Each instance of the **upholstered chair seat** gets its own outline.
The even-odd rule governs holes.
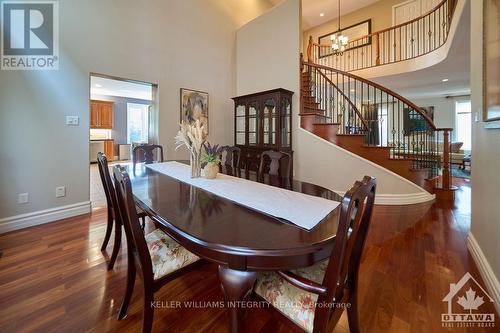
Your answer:
[[[313,328],[315,309],[314,305],[318,299],[318,295],[298,288],[289,283],[276,273],[272,272],[259,273],[254,289],[255,293],[264,299],[289,319],[308,332],[312,332]],[[328,259],[311,266],[295,270],[291,272],[321,285],[328,263]]]
[[[157,280],[175,271],[199,260],[200,258],[190,252],[176,242],[165,233],[159,229],[157,229],[146,235],[145,238],[150,255],[153,268],[154,279]]]

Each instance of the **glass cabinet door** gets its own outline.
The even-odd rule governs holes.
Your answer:
[[[290,147],[291,143],[291,103],[289,99],[285,98],[282,100],[281,117],[281,146],[284,147]]]
[[[248,113],[248,145],[253,145],[255,146],[259,144],[259,138],[258,133],[259,129],[258,108],[258,103],[256,102],[251,102],[250,104],[249,102]]]
[[[236,121],[235,126],[236,138],[235,138],[237,146],[238,145],[245,145],[246,143],[246,124],[247,120],[246,115],[246,106],[244,105],[237,105],[236,108],[235,113],[235,117]]]
[[[265,101],[263,111],[263,141],[264,145],[276,145],[276,128],[277,130],[276,121],[276,103],[274,99],[270,98]]]

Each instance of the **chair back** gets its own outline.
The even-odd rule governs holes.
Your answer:
[[[268,150],[261,153],[259,168],[259,174],[262,174],[268,170],[267,174],[274,175],[278,175],[282,177],[291,177],[291,163],[292,161],[291,154],[285,152],[279,151]],[[270,160],[268,169],[266,166],[266,160]],[[287,163],[284,166],[283,163]],[[282,160],[286,160],[285,162]]]
[[[329,304],[335,299],[336,302],[342,302],[345,289],[351,287],[357,288],[357,280],[361,257],[367,233],[371,219],[375,196],[376,188],[376,179],[366,175],[361,182],[357,181],[349,191],[344,195],[341,205],[340,218],[334,245],[324,278],[323,283],[327,290],[326,294],[319,296],[318,303],[324,302]],[[315,325],[324,322],[325,318],[329,318],[329,314],[332,308],[324,310],[319,307],[315,321]]]
[[[116,210],[120,215],[125,231],[127,242],[127,251],[131,251],[136,263],[139,265],[144,281],[154,281],[154,276],[152,267],[152,263],[144,234],[141,228],[132,191],[132,188],[129,175],[123,167],[118,165],[113,168],[113,171],[116,191],[116,196],[118,209]]]
[[[164,160],[163,148],[161,145],[151,144],[146,144],[142,145],[134,146],[132,155],[133,163],[133,170],[135,171],[136,164],[139,163],[151,164],[155,161],[154,154],[155,150],[159,150],[159,155],[158,162],[163,162]]]
[[[115,189],[109,172],[108,163],[106,155],[101,152],[97,153],[97,161],[100,177],[103,187],[105,194],[108,210],[109,214],[113,208],[114,210],[115,204]]]
[[[240,162],[241,150],[239,147],[233,146],[225,146],[224,149],[226,153],[225,159],[222,165],[229,166],[234,169],[239,168]]]

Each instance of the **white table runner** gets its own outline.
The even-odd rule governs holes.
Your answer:
[[[191,178],[191,169],[189,165],[184,164],[173,161],[146,165],[147,167],[158,172],[179,180],[250,208],[278,218],[284,219],[308,230],[310,230],[320,222],[333,210],[340,204],[339,202],[276,187],[248,180],[219,173],[216,179],[196,178]]]

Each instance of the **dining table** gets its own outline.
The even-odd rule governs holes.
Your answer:
[[[158,227],[185,248],[201,258],[218,265],[218,273],[221,286],[230,316],[230,332],[239,332],[244,328],[243,315],[245,310],[242,302],[248,299],[259,271],[291,270],[312,265],[330,257],[338,225],[341,205],[340,204],[310,230],[296,225],[287,220],[257,210],[160,172],[145,165],[137,165],[135,172],[129,167],[133,195],[137,205],[145,211]],[[243,169],[235,169],[228,166],[221,166],[220,173],[307,195],[342,202],[342,197],[336,193],[321,186],[289,178],[269,175]],[[272,206],[273,198],[266,198]],[[188,160],[179,162],[189,164]],[[217,178],[210,181],[218,182]],[[294,207],[301,209],[306,207]]]

